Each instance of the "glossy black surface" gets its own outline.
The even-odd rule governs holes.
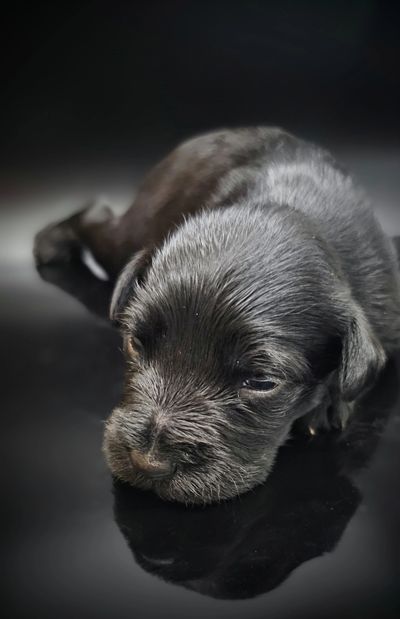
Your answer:
[[[2,277],[4,299],[1,308],[1,351],[3,418],[3,478],[6,543],[6,605],[11,617],[46,616],[79,617],[127,617],[140,610],[140,616],[200,617],[217,614],[232,617],[395,617],[399,609],[400,426],[398,361],[393,360],[372,392],[367,395],[347,433],[306,440],[295,439],[282,449],[274,472],[264,485],[236,500],[205,508],[189,509],[112,482],[101,455],[103,421],[120,395],[122,372],[119,335],[103,319],[109,294],[109,283],[94,279],[87,267],[47,268],[37,275],[31,262],[29,245],[22,250],[5,266]],[[400,223],[393,217],[392,228]]]
[[[35,272],[31,252],[33,234],[46,224],[67,215],[91,198],[101,196],[120,210],[128,204],[145,169],[182,137],[218,126],[261,123],[281,125],[332,150],[366,187],[383,225],[391,235],[400,235],[399,65],[400,51],[396,3],[384,2],[221,2],[189,4],[185,2],[115,2],[45,3],[16,3],[12,19],[4,15],[2,91],[0,174],[0,348],[2,564],[2,617],[13,619],[38,617],[86,619],[242,617],[277,619],[394,619],[400,615],[400,358],[391,362],[344,435],[321,436],[311,440],[294,440],[282,449],[274,472],[265,484],[239,499],[202,509],[186,509],[112,482],[101,453],[103,423],[120,394],[123,364],[119,336],[103,319],[110,290],[109,283],[96,281],[85,266]]]

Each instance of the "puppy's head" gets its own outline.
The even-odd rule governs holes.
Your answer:
[[[231,207],[224,210],[201,213],[187,221],[151,255],[144,251],[136,255],[121,274],[112,298],[111,317],[121,326],[126,357],[126,379],[123,399],[106,424],[104,451],[113,475],[138,487],[153,490],[163,498],[191,503],[206,503],[234,496],[265,480],[273,464],[278,448],[286,439],[294,421],[319,406],[326,396],[326,380],[334,374],[343,399],[354,399],[383,363],[383,354],[360,307],[352,300],[338,266],[305,220],[290,208],[278,207],[268,211],[257,207],[247,210]]]

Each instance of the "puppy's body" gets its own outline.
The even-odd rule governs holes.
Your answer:
[[[217,132],[188,141],[176,149],[147,176],[133,205],[119,221],[110,215],[98,222],[83,212],[73,233],[87,243],[111,275],[134,253],[118,280],[112,300],[111,317],[123,326],[128,360],[125,398],[108,421],[104,449],[113,474],[135,485],[153,489],[162,497],[190,502],[209,502],[245,491],[266,478],[279,446],[285,441],[294,422],[300,418],[315,431],[318,426],[344,425],[354,402],[371,383],[384,364],[388,352],[400,344],[400,284],[394,251],[357,187],[326,152],[277,129],[259,128]],[[45,256],[52,238],[48,231],[39,241],[38,254]]]
[[[190,140],[176,149],[149,174],[138,194],[133,206],[122,219],[123,243],[132,248],[132,229],[138,231],[137,249],[147,246],[159,245],[169,231],[182,221],[182,214],[186,217],[199,211],[232,206],[248,211],[257,206],[267,210],[279,205],[298,211],[298,227],[311,227],[349,283],[355,298],[360,301],[377,333],[389,348],[399,339],[399,304],[397,259],[391,243],[381,229],[361,189],[355,186],[350,176],[344,172],[327,152],[275,128],[256,128],[217,132]],[[287,243],[288,249],[293,239],[287,229],[278,241]]]

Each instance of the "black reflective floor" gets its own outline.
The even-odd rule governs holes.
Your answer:
[[[107,282],[95,284],[85,269],[48,270],[38,277],[30,256],[32,234],[44,224],[72,210],[90,194],[103,192],[108,186],[111,204],[128,202],[135,180],[123,165],[83,187],[76,175],[64,181],[43,179],[25,187],[22,183],[6,208],[1,230],[2,300],[0,308],[3,442],[2,478],[5,548],[4,559],[6,592],[3,617],[66,617],[75,618],[182,617],[357,618],[395,618],[400,610],[400,404],[400,359],[391,361],[379,383],[367,396],[347,434],[292,442],[281,450],[277,466],[266,484],[239,499],[203,509],[187,509],[122,486],[113,486],[101,454],[103,422],[119,395],[123,365],[118,334],[100,317],[106,306]],[[347,152],[347,161],[382,198],[379,213],[386,228],[398,235],[400,218],[393,206],[399,186],[396,171],[397,154],[355,155]]]

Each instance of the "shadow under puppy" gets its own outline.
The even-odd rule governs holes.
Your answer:
[[[122,330],[126,360],[124,398],[105,424],[104,453],[114,476],[141,488],[154,490],[160,497],[190,503],[206,503],[235,496],[266,480],[280,445],[284,444],[294,424],[301,425],[313,434],[321,428],[344,428],[356,400],[372,385],[389,352],[398,347],[400,338],[400,288],[397,261],[391,241],[385,236],[359,188],[326,151],[273,127],[218,131],[183,143],[149,173],[130,209],[119,219],[108,209],[85,209],[62,223],[50,226],[37,235],[35,252],[38,263],[69,259],[85,245],[113,278],[125,263],[115,285],[111,305],[111,318]]]

